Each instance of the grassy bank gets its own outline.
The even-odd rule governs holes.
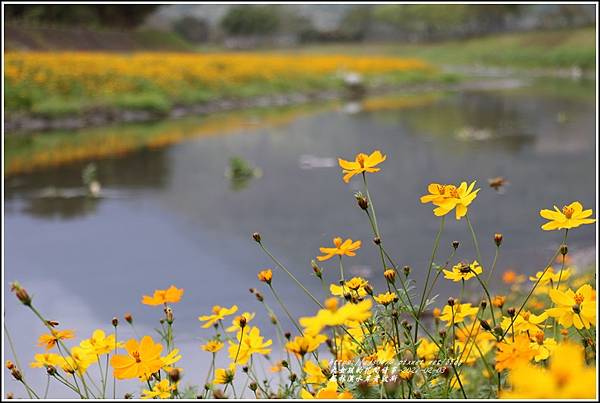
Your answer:
[[[594,70],[596,57],[595,46],[596,28],[579,29],[518,33],[495,35],[467,40],[427,44],[371,44],[367,46],[351,45],[331,45],[309,46],[302,48],[302,52],[313,53],[326,53],[335,52],[360,55],[371,54],[384,54],[403,57],[408,55],[420,58],[434,64],[465,65],[482,65],[521,68],[566,68],[577,66],[585,70]]]
[[[55,53],[7,53],[5,68],[5,107],[9,115],[23,113],[53,117],[68,116],[104,108],[135,110],[148,110],[165,114],[175,106],[208,102],[223,99],[242,99],[284,93],[307,93],[345,88],[344,77],[350,73],[359,73],[367,86],[418,82],[441,78],[433,65],[418,59],[393,57],[365,57],[341,55],[307,55],[240,53],[137,53],[129,54],[74,52]]]

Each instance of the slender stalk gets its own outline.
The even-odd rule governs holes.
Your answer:
[[[445,216],[442,216],[439,229],[435,238],[434,244],[429,263],[428,270],[425,283],[423,292],[421,295],[421,299],[419,304],[419,308],[417,312],[417,317],[420,317],[423,307],[425,301],[424,297],[426,292],[433,265],[438,247],[439,247],[439,241],[444,228],[445,220]],[[415,325],[414,341],[416,343],[418,336],[418,331],[419,327],[417,322]]]
[[[23,379],[25,378],[22,367],[21,366],[13,344],[12,339],[9,332],[5,321],[4,323],[4,328],[6,337],[9,343],[10,348],[18,368],[21,370],[22,375]],[[33,399],[33,396],[29,389],[29,387],[23,382],[25,386],[26,391],[30,399]]]
[[[323,308],[323,306],[304,286],[295,276],[270,253],[262,243],[263,242],[258,242],[263,251],[269,256],[274,263],[288,274],[297,284],[319,307]]]
[[[465,216],[466,218],[467,224],[471,233],[473,240],[479,264],[483,264],[478,242],[476,235],[471,223],[468,212]]]
[[[271,284],[268,284],[268,285],[277,301],[284,311],[292,323],[296,328],[302,336],[304,335],[302,330],[288,310],[278,295],[275,291]]]
[[[499,253],[500,246],[496,246],[494,257],[490,271],[486,280],[486,284],[490,284],[489,283],[492,277],[494,270],[495,269]]]

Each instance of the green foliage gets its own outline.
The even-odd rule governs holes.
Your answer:
[[[208,40],[210,29],[208,23],[205,19],[190,16],[186,16],[180,19],[179,19],[173,23],[173,30],[183,38],[191,42],[204,42]]]
[[[169,32],[147,29],[133,31],[133,33],[135,40],[140,47],[155,50],[185,51],[189,51],[193,49],[192,45],[176,33],[174,32]]]
[[[165,113],[169,111],[172,106],[171,103],[166,96],[157,92],[146,92],[148,93],[126,94],[115,98],[114,106],[125,109],[134,110],[146,110],[161,113]]]
[[[239,5],[231,8],[223,18],[220,23],[222,28],[230,35],[266,35],[276,32],[280,26],[280,19],[279,14],[276,8],[272,6]]]

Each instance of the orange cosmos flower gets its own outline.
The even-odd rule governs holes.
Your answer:
[[[339,237],[333,238],[334,248],[322,247],[320,248],[320,252],[326,254],[322,256],[317,256],[318,261],[323,261],[327,260],[336,255],[343,256],[343,255],[350,256],[355,256],[354,251],[361,247],[361,241],[352,241],[352,239],[347,239],[344,241]]]
[[[110,363],[114,370],[114,374],[117,379],[127,379],[142,378],[146,379],[154,373],[160,370],[163,365],[163,362],[160,355],[163,348],[162,344],[155,343],[150,336],[144,336],[139,344],[135,339],[131,339],[124,345],[128,355],[114,355],[111,359]]]
[[[143,296],[142,303],[147,305],[155,306],[170,303],[175,303],[179,302],[184,292],[184,289],[178,289],[172,285],[169,289],[165,290],[155,290],[155,291],[152,297],[148,296]]]
[[[343,170],[344,175],[343,178],[344,182],[348,183],[353,176],[366,172],[377,172],[381,169],[376,167],[379,164],[385,161],[386,157],[378,149],[369,155],[362,153],[357,154],[354,161],[348,161],[338,158],[339,165]]]
[[[59,339],[60,340],[70,339],[74,338],[74,330],[63,330],[61,331],[53,330],[48,334],[43,334],[39,337],[38,342],[38,346],[44,346],[48,350],[52,349],[56,345]]]

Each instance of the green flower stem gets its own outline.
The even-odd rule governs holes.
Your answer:
[[[489,305],[490,310],[493,323],[494,326],[496,326],[496,322],[495,318],[494,309],[491,297],[488,290],[486,285],[484,283],[479,277],[477,273],[475,273],[471,268],[471,272],[475,275],[475,277],[478,281],[482,287],[488,299]]]
[[[498,246],[496,246],[495,252],[492,264],[490,271],[486,280],[486,284],[489,284],[496,266],[497,261],[500,247]]]
[[[302,330],[298,324],[288,310],[272,286],[272,284],[268,283],[268,285],[273,294],[277,301],[284,311],[292,323],[296,328],[300,334],[300,335],[304,335]]]
[[[25,375],[24,374],[14,347],[10,333],[7,326],[6,327],[6,322],[4,322],[4,326],[5,334],[7,339],[14,359],[17,365],[17,369],[18,368],[21,370],[22,378],[25,379]],[[30,399],[33,399],[33,396],[28,385],[27,386],[25,382],[22,382],[24,385],[26,391]]]
[[[425,298],[426,302],[429,298],[439,277],[443,271],[443,269],[447,268],[454,256],[456,251],[457,250],[453,248],[451,253],[446,261],[445,265],[437,270],[434,278],[432,282]]]
[[[118,326],[114,326],[115,347],[114,351],[116,355],[116,353],[118,348],[117,327]],[[113,370],[113,399],[116,399],[116,378]]]
[[[478,241],[476,235],[469,218],[469,213],[465,214],[465,215],[467,223],[468,226],[472,236],[479,264],[482,265],[483,263],[479,247]]]
[[[511,321],[510,325],[507,329],[503,334],[500,340],[503,340],[513,324],[516,319],[525,306],[531,296],[537,287],[544,275],[547,271],[558,255],[560,253],[561,245],[559,245],[555,252],[549,261],[546,265],[542,273],[535,283],[518,310],[515,314]]]
[[[263,242],[258,242],[263,251],[269,256],[274,263],[288,274],[297,284],[321,309],[323,306],[304,286],[295,276],[270,253],[262,243]]]
[[[418,310],[416,316],[420,318],[425,300],[424,297],[426,292],[430,277],[437,250],[439,246],[439,241],[444,228],[445,220],[445,216],[442,216],[439,229],[435,238],[434,245],[432,251],[425,283]],[[417,322],[415,325],[414,341],[416,343],[418,336],[418,331],[419,327]]]

